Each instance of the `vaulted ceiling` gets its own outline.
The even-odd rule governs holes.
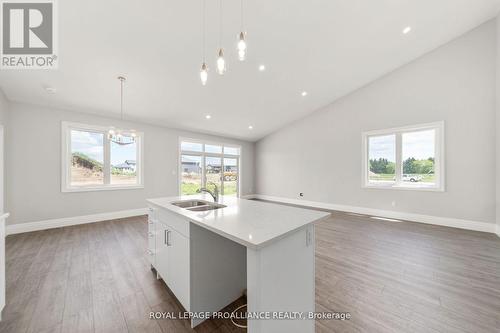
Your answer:
[[[500,8],[498,0],[313,0],[306,1],[286,0],[244,0],[244,27],[247,32],[248,56],[246,62],[238,62],[236,54],[236,38],[240,28],[240,1],[223,0],[223,46],[226,50],[227,74],[219,77],[214,71],[219,32],[219,0],[207,0],[207,60],[211,69],[207,86],[200,85],[199,74],[202,58],[202,0],[175,1],[167,0],[134,1],[129,0],[59,0],[59,70],[0,71],[0,86],[10,100],[119,117],[119,84],[116,78],[120,73],[127,76],[124,101],[126,118],[137,121],[210,133],[254,141],[364,85],[462,34],[495,16]],[[58,92],[49,94],[44,87],[54,87]],[[402,32],[408,25],[413,29],[407,35]],[[259,71],[259,65],[265,65],[266,71]]]

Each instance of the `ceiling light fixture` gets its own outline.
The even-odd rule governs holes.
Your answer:
[[[200,71],[200,79],[203,86],[205,86],[207,82],[208,78],[208,68],[206,64],[206,58],[205,60],[206,50],[206,0],[203,0],[203,4],[202,9],[203,7],[202,17],[203,25],[202,32],[203,30],[202,43],[202,48],[203,60],[202,65]]]
[[[217,59],[216,63],[217,69],[217,71],[219,75],[223,75],[225,73],[226,69],[226,63],[224,57],[224,52],[222,46],[222,24],[223,20],[222,13],[222,0],[220,0],[219,3],[219,18],[220,22],[219,27],[219,47]]]
[[[260,72],[265,71],[266,68],[265,65],[260,65],[258,69],[260,70],[258,71],[262,71]]]
[[[308,95],[308,92],[304,91],[300,94],[304,97]]]
[[[218,55],[216,63],[217,67],[217,71],[219,75],[224,75],[224,74],[226,70],[226,66],[224,57],[224,53],[222,48],[220,48],[218,52]]]
[[[246,56],[246,47],[247,49],[245,38],[245,34],[244,32],[240,32],[239,36],[238,49],[238,58],[240,61],[244,61]]]
[[[136,137],[136,133],[133,131],[126,132],[117,129],[111,128],[108,132],[108,138],[110,141],[120,145],[126,145],[130,144],[135,143]],[[123,108],[124,82],[126,81],[126,77],[120,76],[117,78],[120,82],[120,118],[123,122],[124,118]]]
[[[403,33],[404,34],[408,34],[412,29],[409,25],[408,27],[404,28]]]
[[[51,94],[55,94],[57,91],[57,89],[53,87],[46,87],[43,89],[47,90],[45,91]]]
[[[241,14],[240,23],[240,27],[239,40],[237,46],[238,54],[238,58],[240,61],[244,61],[246,56],[246,51],[247,47],[245,39],[246,35],[246,34],[243,29],[243,0],[241,0],[240,3]]]
[[[247,127],[249,128],[247,129],[252,130],[253,128],[253,126],[251,125]]]
[[[224,75],[227,69],[227,63],[224,55],[223,40],[223,7],[222,0],[219,0],[219,38],[216,56],[215,70],[220,75]],[[202,64],[199,73],[202,86],[207,85],[209,68],[206,63],[206,19],[207,15],[206,10],[206,0],[202,0],[202,22],[203,26],[202,29],[203,33],[202,37],[203,51],[202,49],[203,57]],[[238,41],[236,47],[239,61],[244,61],[246,58],[247,45],[246,40],[246,33],[244,30],[244,7],[243,0],[240,0],[240,31],[238,35]],[[262,64],[258,69],[264,72],[265,68]]]
[[[200,79],[203,86],[205,86],[207,82],[208,78],[208,68],[205,62],[203,62],[200,71]]]
[[[207,119],[211,119],[211,115],[206,115],[205,118]]]

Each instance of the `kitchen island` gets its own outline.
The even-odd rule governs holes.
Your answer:
[[[307,319],[307,314],[315,310],[314,222],[329,217],[329,213],[232,197],[221,197],[216,205],[211,197],[204,195],[149,199],[149,247],[148,251],[151,264],[187,311],[195,314],[190,323],[194,327],[205,320],[201,313],[215,313],[242,296],[246,292],[248,305],[247,312],[251,317],[248,321],[248,332],[314,332],[314,320]]]

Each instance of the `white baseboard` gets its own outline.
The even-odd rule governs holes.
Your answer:
[[[141,208],[139,209],[134,209],[112,212],[103,213],[81,216],[70,217],[54,219],[23,223],[8,225],[6,227],[6,234],[9,235],[27,232],[49,229],[68,226],[90,223],[98,222],[115,219],[143,215],[147,214],[147,208]]]
[[[254,198],[309,207],[360,214],[402,220],[457,228],[484,232],[495,233],[500,236],[500,226],[491,223],[453,218],[442,217],[418,214],[385,210],[361,207],[334,204],[321,202],[301,200],[282,197],[278,197],[265,195],[256,194],[254,195],[249,195],[248,198]]]
[[[272,196],[256,194],[242,196],[243,199],[259,199],[291,204],[323,209],[361,214],[423,223],[464,229],[478,231],[494,233],[500,237],[500,225],[483,222],[468,220],[433,216],[369,208],[334,204]],[[112,212],[72,217],[54,219],[16,224],[6,226],[6,235],[42,230],[75,225],[98,222],[115,219],[144,215],[148,213],[146,208],[135,209]]]

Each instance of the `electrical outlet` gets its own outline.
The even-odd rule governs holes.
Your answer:
[[[397,203],[396,205],[396,201],[392,201],[391,203],[392,207],[396,207]]]
[[[304,193],[300,192],[299,195],[300,197],[304,197]]]

